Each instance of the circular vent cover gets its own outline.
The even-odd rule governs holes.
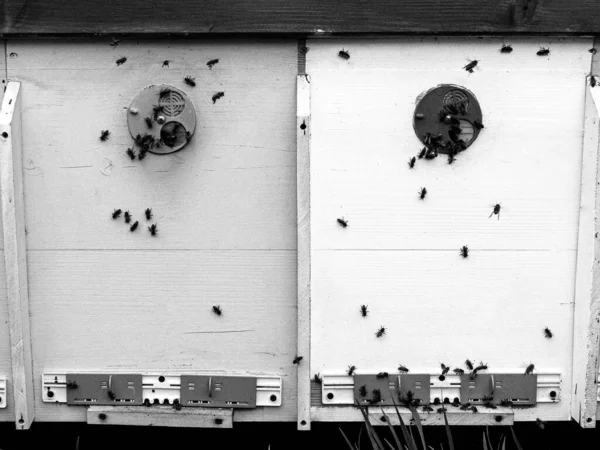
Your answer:
[[[128,117],[128,125],[131,136],[135,140],[139,140],[138,135],[142,138],[146,135],[151,136],[150,140],[154,143],[147,151],[156,154],[169,154],[180,150],[185,147],[194,133],[196,126],[196,113],[190,98],[182,91],[172,86],[166,85],[153,85],[144,89],[135,97],[130,106]]]

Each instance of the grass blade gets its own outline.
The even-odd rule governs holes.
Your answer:
[[[384,439],[384,442],[388,445],[391,450],[396,450],[392,445],[387,439]],[[398,450],[402,450],[401,446],[400,448],[399,446]]]
[[[427,448],[424,435],[422,426],[419,415],[415,408],[411,405],[407,405],[412,414],[420,436],[423,447],[424,450],[427,450]]]
[[[504,435],[502,435],[499,443],[498,450],[505,450],[506,438]]]
[[[396,433],[382,407],[381,409],[382,413],[391,432],[398,449],[398,450],[402,450],[402,446],[400,441]]]
[[[373,448],[373,450],[384,450],[381,442],[369,420],[368,411],[366,413],[357,398],[355,400],[364,419],[367,432]]]
[[[356,450],[356,447],[351,444],[351,443],[341,428],[338,428],[342,434],[346,442],[350,448],[350,450]]]
[[[489,450],[493,450],[493,446],[492,446],[489,434],[489,428],[486,424],[486,428],[485,435],[487,439],[488,447],[489,445]]]
[[[483,449],[486,450],[491,450],[493,449],[489,449],[487,445],[485,431],[483,434]]]
[[[405,447],[409,450],[418,450],[416,444],[413,439],[411,434],[409,434],[408,430],[403,420],[393,396],[392,394],[392,399],[400,424],[402,433],[406,443]]]
[[[357,450],[360,450],[361,448],[361,443],[362,433],[365,427],[363,423],[359,431],[358,437]]]
[[[453,438],[452,437],[450,428],[448,422],[445,410],[445,407],[442,411],[444,417],[445,427],[449,445],[449,450],[454,450]]]
[[[513,439],[518,450],[523,450],[523,449],[519,442],[512,426],[510,428],[512,433]]]

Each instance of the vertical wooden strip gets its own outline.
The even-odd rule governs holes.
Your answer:
[[[33,421],[34,411],[31,346],[30,337],[25,230],[23,181],[22,172],[21,133],[20,83],[10,82],[7,87],[0,112],[0,191],[2,199],[2,213],[4,236],[4,247],[7,297],[9,318],[9,330],[12,365],[12,380],[17,429],[28,429]]]
[[[297,354],[303,357],[302,361],[298,364],[298,416],[297,421],[299,430],[310,430],[310,313],[311,265],[310,194],[310,80],[309,75],[298,75],[297,80],[297,206],[298,240],[297,245],[298,277],[298,303],[297,307],[298,317]]]
[[[600,127],[599,118],[600,92],[598,87],[592,88],[588,86],[586,90],[585,122],[582,160],[581,191],[575,295],[573,355],[573,373],[571,415],[583,428],[594,428],[596,424],[598,358],[600,347],[600,266],[600,249],[597,233],[600,229],[597,214],[600,209],[600,198],[598,194],[598,183],[600,179],[598,168],[598,150]]]

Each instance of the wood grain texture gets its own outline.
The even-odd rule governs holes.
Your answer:
[[[598,192],[600,177],[598,155],[600,139],[600,94],[595,88],[587,87],[586,92],[585,129],[582,156],[580,217],[579,223],[577,267],[575,293],[573,359],[573,399],[571,407],[571,416],[585,428],[594,428],[596,424],[596,411],[597,407],[600,340],[600,299],[598,295],[600,287],[600,269],[598,265],[600,254],[600,245],[598,245],[597,233],[600,229],[597,214],[600,203]]]
[[[540,33],[595,33],[599,31],[600,13],[594,0],[574,0],[568,3],[557,0],[538,1],[524,0],[459,0],[443,3],[433,0],[392,2],[388,0],[364,2],[358,0],[346,1],[342,4],[333,1],[321,2],[313,0],[292,3],[279,0],[267,0],[259,3],[253,0],[238,0],[231,2],[185,0],[157,8],[154,4],[138,0],[111,3],[109,8],[99,0],[55,0],[49,5],[42,0],[4,0],[0,32],[4,34],[131,33],[147,34],[154,33],[205,33],[210,34],[233,33],[301,33],[305,34],[348,33],[414,33],[418,32],[497,33],[535,32]]]
[[[12,389],[15,411],[15,424],[17,429],[28,430],[34,418],[34,408],[29,304],[28,285],[27,252],[25,233],[25,214],[22,157],[22,139],[20,82],[11,82],[7,85],[0,112],[0,194],[1,194],[5,268],[6,295],[8,306],[8,323],[12,373]]]
[[[311,76],[311,235],[312,239],[311,344],[311,374],[340,372],[355,364],[359,373],[395,372],[400,363],[415,371],[435,372],[441,363],[462,367],[466,358],[487,363],[492,370],[523,369],[532,362],[540,372],[557,371],[562,374],[561,403],[515,412],[515,420],[567,420],[570,416],[573,339],[573,313],[580,201],[585,83],[591,61],[591,39],[506,38],[515,50],[510,54],[499,53],[503,41],[495,38],[474,40],[456,38],[308,40],[307,71]],[[411,128],[417,95],[441,83],[460,84],[473,92],[482,106],[485,128],[475,143],[450,166],[444,158],[418,162],[414,170],[408,169],[407,162],[422,146]],[[480,69],[469,75],[463,68],[468,58],[479,60]],[[425,201],[418,200],[417,191],[424,186],[430,191]],[[548,58],[535,55],[540,46],[551,47]],[[465,244],[471,249],[468,259],[461,258],[458,249]],[[496,202],[502,205],[500,217],[489,217]],[[363,319],[358,308],[366,303],[371,313]],[[351,53],[348,61],[336,56],[341,48]],[[350,221],[346,229],[335,223],[340,216]],[[380,340],[374,335],[381,325],[387,332]],[[555,334],[551,340],[544,337],[545,326]]]
[[[308,75],[298,75],[297,82],[297,164],[298,242],[297,246],[298,274],[298,311],[297,354],[303,356],[303,361],[298,366],[298,430],[310,430],[310,402],[310,312],[311,270],[310,203],[310,79]]]
[[[292,363],[296,349],[295,333],[296,325],[296,255],[294,251],[154,251],[29,251],[30,289],[35,379],[40,381],[42,372],[94,371],[168,373],[217,373],[233,375],[281,375],[283,384],[283,402],[281,407],[236,412],[236,420],[267,421],[294,421],[296,417],[296,367]],[[36,421],[85,421],[85,409],[38,402],[36,406]],[[223,315],[218,317],[210,309],[217,304],[222,307]],[[35,384],[37,399],[41,398],[41,382]]]
[[[296,126],[295,103],[297,51],[296,41],[241,40],[208,42],[200,40],[156,41],[125,40],[113,50],[106,39],[85,39],[70,41],[11,41],[8,45],[10,78],[24,83],[24,159],[29,249],[213,249],[296,249]],[[196,132],[189,146],[178,153],[160,156],[150,155],[143,161],[131,161],[125,152],[133,143],[127,127],[127,109],[136,94],[149,84],[168,83],[182,89],[190,96],[198,115]],[[130,210],[136,221],[147,207],[152,207],[159,230],[159,239],[150,238],[143,219],[139,233],[132,234],[122,221],[111,221],[112,209]],[[183,79],[189,75],[196,78],[196,88],[185,86]],[[107,142],[100,142],[99,135],[104,128],[112,132]],[[216,91],[225,91],[225,96],[213,105],[211,97]],[[205,63],[219,57],[219,62],[210,70]],[[123,56],[128,58],[125,64],[117,66],[114,61]],[[164,60],[170,60],[169,67],[162,67]]]
[[[208,408],[183,408],[179,411],[174,410],[173,407],[161,406],[154,406],[149,408],[144,406],[104,407],[91,406],[87,410],[87,423],[95,425],[154,426],[201,428],[233,428],[233,409]]]

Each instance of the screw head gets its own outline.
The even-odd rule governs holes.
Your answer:
[[[161,115],[157,117],[156,121],[157,123],[162,125],[163,124],[166,122],[166,117]]]

